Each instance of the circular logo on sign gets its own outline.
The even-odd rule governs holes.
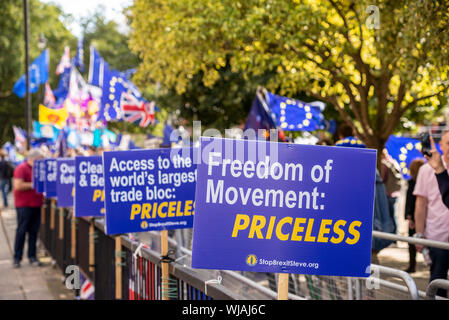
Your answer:
[[[142,229],[146,229],[148,227],[148,223],[146,221],[142,221],[141,226]]]
[[[251,254],[246,257],[246,261],[247,265],[251,266],[255,266],[257,263],[257,257],[253,254]]]

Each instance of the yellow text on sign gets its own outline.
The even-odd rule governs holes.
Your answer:
[[[195,205],[193,200],[188,200],[186,201],[166,201],[159,203],[153,203],[133,204],[131,208],[130,216],[130,220],[139,219],[149,219],[158,217],[161,218],[177,217],[194,215],[194,209]]]
[[[104,190],[100,189],[95,189],[93,195],[93,202],[100,201],[104,201]]]
[[[362,222],[357,220],[350,222],[341,219],[339,220],[326,219],[302,218],[285,217],[281,218],[274,216],[267,217],[260,215],[255,215],[251,216],[244,214],[237,214],[235,219],[231,237],[235,238],[241,236],[249,238],[266,239],[272,239],[273,235],[279,240],[284,241],[297,241],[327,243],[330,242],[334,244],[338,244],[344,242],[350,245],[356,244],[360,238],[360,233],[358,229],[362,226]],[[330,236],[332,230],[333,236]]]

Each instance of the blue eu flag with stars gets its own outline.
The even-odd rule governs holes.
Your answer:
[[[40,84],[43,84],[47,82],[49,77],[49,50],[47,49],[38,57],[37,57],[29,67],[29,89],[30,93],[35,93],[38,89]],[[23,74],[15,84],[13,88],[13,91],[18,97],[23,98],[26,93],[26,83],[25,74]]]
[[[268,106],[275,116],[277,121],[277,124],[281,129],[289,131],[313,131],[325,128],[324,123],[324,118],[319,107],[310,105],[310,104],[294,99],[276,95],[270,92],[266,92]]]

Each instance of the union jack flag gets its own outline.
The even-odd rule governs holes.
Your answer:
[[[121,95],[120,104],[125,120],[129,122],[135,122],[139,121],[139,125],[142,127],[147,127],[150,123],[154,125],[155,119],[155,102],[147,102],[139,99],[133,95],[125,91],[123,91]]]

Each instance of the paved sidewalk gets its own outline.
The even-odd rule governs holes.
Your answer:
[[[53,266],[51,258],[45,256],[45,252],[42,248],[38,240],[38,258],[45,264],[41,267],[31,267],[26,257],[27,249],[27,244],[25,244],[24,253],[24,258],[21,263],[21,267],[17,269],[13,269],[13,253],[16,225],[16,212],[13,207],[0,209],[0,300],[49,300],[74,299],[73,291],[66,289],[62,281],[62,274],[60,270]]]

